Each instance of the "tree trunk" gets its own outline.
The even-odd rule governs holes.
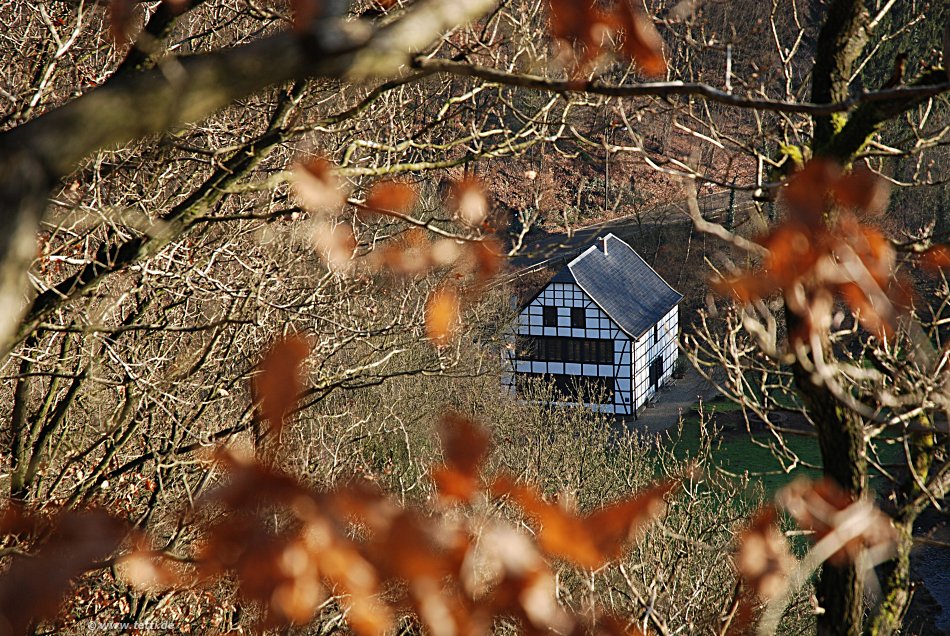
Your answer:
[[[832,479],[855,499],[864,495],[867,488],[868,474],[863,422],[857,414],[841,406],[827,388],[812,381],[811,373],[798,362],[794,367],[794,376],[797,388],[817,429],[825,477]],[[837,566],[826,563],[821,568],[816,587],[816,595],[820,607],[824,610],[817,618],[818,634],[822,636],[856,636],[862,633],[864,608],[863,604],[864,586],[862,575],[853,564]],[[791,333],[800,319],[794,314],[786,309],[786,320]]]

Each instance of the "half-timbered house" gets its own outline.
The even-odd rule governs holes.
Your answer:
[[[682,295],[675,290],[626,243],[609,233],[563,267],[540,292],[521,309],[517,324],[512,366],[516,390],[527,380],[540,378],[552,381],[565,402],[573,402],[582,383],[585,401],[597,410],[624,415],[635,414],[671,376],[677,355],[678,307]]]

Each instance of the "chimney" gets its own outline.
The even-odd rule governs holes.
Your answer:
[[[603,253],[605,256],[608,254],[607,243],[607,237],[600,237],[599,239]]]

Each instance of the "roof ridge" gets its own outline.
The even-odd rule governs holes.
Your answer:
[[[596,250],[596,243],[594,243],[573,259],[567,263],[566,267],[570,268],[573,265],[589,255],[592,250]]]

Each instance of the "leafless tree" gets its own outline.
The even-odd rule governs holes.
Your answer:
[[[776,0],[770,3],[648,2],[637,20],[653,15],[670,63],[658,81],[641,81],[650,64],[598,55],[634,41],[621,28],[599,40],[567,33],[577,47],[550,46],[549,3],[541,0],[391,3],[295,2],[296,14],[281,4],[236,0],[149,3],[66,1],[0,2],[7,27],[0,39],[2,70],[0,130],[0,326],[10,499],[32,506],[104,504],[124,510],[140,526],[159,529],[170,553],[194,538],[171,511],[214,480],[201,455],[212,443],[246,439],[264,454],[274,444],[257,425],[247,387],[261,353],[277,333],[312,333],[310,385],[301,399],[302,424],[321,440],[318,454],[304,437],[280,460],[332,480],[347,466],[382,472],[392,436],[410,436],[381,389],[374,399],[394,417],[372,425],[373,409],[347,401],[399,378],[496,373],[498,332],[470,327],[453,347],[431,348],[426,339],[427,300],[458,273],[445,262],[398,277],[375,266],[393,244],[403,250],[485,244],[487,232],[515,216],[524,226],[512,254],[541,215],[557,226],[579,212],[632,213],[647,195],[669,197],[685,180],[701,190],[730,188],[752,196],[739,227],[723,228],[696,206],[690,214],[697,230],[722,242],[724,278],[769,255],[751,236],[784,213],[775,203],[790,174],[815,157],[868,167],[899,188],[898,201],[939,200],[946,165],[948,77],[931,40],[902,57],[896,47],[916,33],[939,34],[947,17],[918,3]],[[899,347],[863,332],[846,315],[796,342],[802,315],[775,297],[701,318],[692,346],[698,363],[726,369],[724,391],[769,425],[776,455],[796,465],[774,413],[786,409],[802,414],[821,443],[823,469],[856,499],[867,495],[871,467],[898,483],[892,513],[901,536],[897,557],[884,577],[882,602],[865,620],[860,565],[826,566],[818,584],[819,632],[894,634],[909,601],[908,567],[914,520],[946,495],[950,470],[934,415],[945,408],[940,340],[945,283],[932,283],[939,302],[917,303]],[[650,582],[622,570],[604,576],[638,611],[654,607],[646,591],[664,590],[664,617],[647,612],[656,631],[694,620],[670,590],[683,584],[674,570]],[[308,156],[328,158],[347,198],[328,216],[291,188]],[[474,175],[494,193],[495,215],[474,228],[445,205],[445,183]],[[890,226],[901,254],[929,253],[947,220],[906,215]],[[405,208],[373,216],[372,189],[381,180],[410,184],[420,197]],[[875,458],[878,441],[894,430],[905,450],[902,474]],[[503,324],[503,300],[467,306],[471,324]],[[404,480],[390,482],[406,497],[423,474],[404,456]],[[343,441],[365,436],[386,451],[348,454]],[[156,606],[128,591],[125,610],[138,617]],[[702,599],[707,614],[722,598]],[[684,533],[669,525],[666,538]]]

